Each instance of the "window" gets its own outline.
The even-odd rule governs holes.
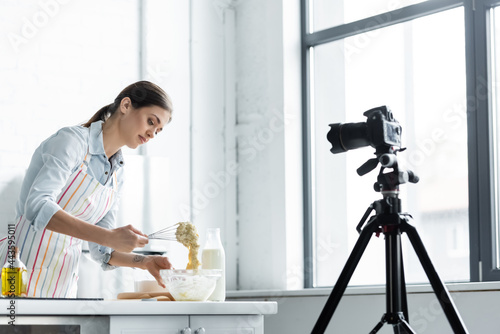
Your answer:
[[[500,148],[498,144],[499,142],[500,121],[498,113],[500,112],[500,104],[499,100],[500,96],[500,88],[499,84],[500,76],[499,61],[498,57],[500,56],[500,7],[493,7],[490,12],[490,46],[490,56],[489,54],[491,78],[490,84],[491,108],[491,114],[494,130],[492,131],[493,135],[493,143],[495,155],[493,172],[496,186],[495,191],[495,218],[493,228],[494,266],[496,269],[500,269],[500,225],[499,216],[500,198],[499,194],[500,190],[499,169],[499,158]]]
[[[496,203],[500,203],[500,186],[495,187],[494,196],[490,196],[491,179],[498,180],[498,152],[496,134],[500,124],[496,118],[498,107],[498,71],[497,64],[499,39],[498,20],[500,11],[491,4],[476,3],[476,11],[459,1],[399,2],[399,8],[388,8],[387,1],[373,1],[370,6],[354,6],[336,1],[334,5],[326,0],[304,1],[303,54],[304,95],[306,164],[305,180],[309,192],[306,197],[305,232],[306,274],[305,287],[331,286],[335,283],[358,237],[355,228],[369,205],[383,197],[372,190],[379,169],[360,177],[355,170],[374,155],[374,148],[367,147],[333,155],[329,151],[331,145],[326,138],[330,123],[366,122],[363,111],[386,104],[403,127],[402,144],[407,150],[398,154],[398,161],[421,177],[419,183],[400,185],[403,212],[409,212],[415,219],[409,223],[415,226],[441,278],[447,282],[487,280],[495,279],[494,268],[500,268],[500,256],[490,256],[500,253],[500,224],[489,212],[499,215]],[[350,282],[351,285],[385,283],[384,243],[373,236]],[[403,236],[403,251],[406,281],[410,283],[428,282],[408,239]],[[490,50],[488,67],[481,78],[489,78],[490,94],[487,99],[478,97],[478,68],[476,63],[486,51]],[[478,39],[477,33],[490,36],[489,45],[477,49],[466,46]],[[491,231],[484,233],[484,224],[492,225]],[[491,137],[484,129],[484,125],[493,129]],[[492,198],[485,203],[477,198]],[[490,160],[494,166],[489,173]],[[488,153],[489,146],[495,154]]]
[[[392,11],[397,11],[406,6],[426,1],[427,0],[404,0],[398,1],[376,0],[348,1],[324,0],[311,0],[312,24],[312,31],[318,31],[335,26],[356,21],[382,13],[386,13]]]

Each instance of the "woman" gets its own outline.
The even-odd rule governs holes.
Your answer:
[[[139,81],[125,88],[110,105],[102,107],[86,124],[63,128],[43,142],[35,151],[25,177],[16,209],[15,246],[20,249],[20,258],[28,269],[27,297],[76,298],[79,259],[82,240],[88,241],[91,255],[105,271],[120,266],[134,267],[148,270],[164,288],[164,286],[158,270],[172,268],[168,258],[159,256],[143,256],[130,252],[135,248],[145,246],[148,242],[147,236],[130,225],[114,229],[117,216],[117,194],[121,186],[124,161],[120,148],[126,146],[134,149],[154,138],[171,119],[172,105],[169,97],[159,86],[146,81]],[[7,261],[6,238],[0,240],[3,244],[0,260]]]

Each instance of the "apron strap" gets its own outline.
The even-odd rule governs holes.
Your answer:
[[[114,191],[117,191],[117,181],[116,170],[113,174],[113,179],[112,183],[113,182],[112,186]]]
[[[89,153],[89,147],[87,150],[86,156],[85,154],[84,160],[80,166],[81,167],[83,172],[86,172],[87,169],[89,164],[91,155]]]
[[[80,167],[82,170],[85,174],[89,165],[91,154],[89,154],[89,149],[88,147],[84,160],[80,166]],[[116,170],[112,175],[112,186],[114,191],[117,191],[117,181]]]

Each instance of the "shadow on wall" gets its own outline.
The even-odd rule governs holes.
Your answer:
[[[21,187],[24,177],[24,172],[23,175],[18,175],[14,177],[1,189],[0,196],[0,236],[7,235],[7,225],[10,223],[14,223],[15,219],[15,206],[20,193]]]

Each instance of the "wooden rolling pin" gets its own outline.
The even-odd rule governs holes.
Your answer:
[[[122,292],[117,295],[117,299],[155,299],[158,301],[173,301],[175,300],[169,292]]]

